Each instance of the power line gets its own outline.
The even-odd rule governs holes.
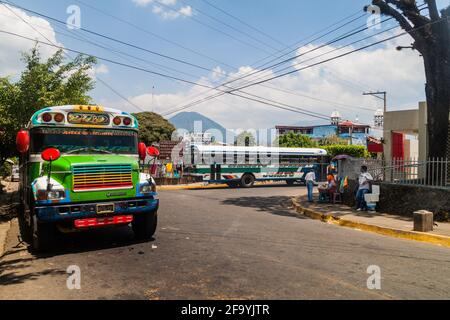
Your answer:
[[[131,43],[111,37],[85,28],[80,28],[80,30],[111,41],[139,50],[170,60],[183,64],[203,70],[210,71],[210,68],[205,67],[180,59],[176,58],[151,50],[147,49]],[[17,5],[10,1],[4,0],[0,0],[0,3],[5,3],[20,9],[59,23],[66,26],[66,22],[60,20],[38,12]]]
[[[169,78],[199,86],[202,86],[207,88],[211,88],[212,87],[202,85],[197,83],[190,82],[180,78],[172,77],[163,74],[137,67],[129,65],[109,59],[103,58],[97,56],[93,56],[101,60],[107,61],[112,63],[142,71]],[[238,90],[234,89],[225,93],[232,93],[237,96],[241,96],[233,92],[237,91]],[[76,52],[80,54],[84,54],[83,52],[76,50],[74,50],[70,49],[70,51]],[[21,36],[16,34],[8,32],[2,31],[5,33],[7,33],[18,36]],[[69,50],[66,48],[58,47],[61,49],[64,49]],[[28,38],[28,40],[34,41],[33,40],[33,39]],[[49,43],[40,42],[48,45],[48,44]],[[28,37],[23,37],[26,38]],[[244,93],[247,94],[249,93]]]
[[[133,103],[119,92],[111,86],[105,81],[96,75],[96,79],[106,87],[118,96],[131,105],[139,110],[143,111],[143,110]],[[26,24],[32,29],[39,34],[45,39],[51,43],[54,44],[51,40],[38,30],[30,23],[18,15],[10,8],[6,5],[7,4],[2,3],[3,6]],[[64,52],[64,53],[70,60],[74,61],[74,58],[73,58],[68,54]]]
[[[94,35],[104,37],[109,40],[115,41],[121,43],[121,44],[130,45],[135,48],[138,48],[145,51],[149,50],[126,43],[120,40],[114,39],[112,37],[106,36],[103,35],[93,31],[85,29],[82,28],[83,31],[94,34]],[[24,10],[43,16],[46,18],[53,20],[65,25],[65,22],[59,20],[42,14],[19,6],[16,6]],[[205,70],[210,71],[210,69],[196,65],[196,67],[198,67]],[[173,77],[171,78],[174,80],[179,80],[179,78]],[[190,63],[183,61],[189,65],[193,65],[194,64]],[[178,62],[181,60],[177,59],[173,59]],[[152,51],[148,52],[151,53],[155,53]],[[338,28],[338,29],[342,27],[342,26]],[[0,2],[4,2],[2,1],[0,1]],[[345,24],[346,25],[349,23]],[[186,81],[181,81],[184,82]]]
[[[133,56],[133,58],[138,59],[140,58],[137,58]],[[271,88],[276,90],[278,89],[276,88]],[[181,72],[177,70],[176,70],[174,71]],[[168,68],[171,69],[173,70],[173,68]],[[83,3],[81,1],[78,2]],[[141,58],[140,60],[142,60]],[[183,73],[182,71],[181,73]],[[185,72],[184,74],[186,74]]]
[[[190,4],[188,4],[182,0],[178,0],[179,2],[191,7],[193,9],[197,12],[211,19],[212,20],[217,22],[239,33],[244,35],[249,38],[259,43],[264,45],[269,48],[274,50],[277,51],[278,49],[264,41],[262,41],[259,39],[244,31],[237,28],[232,25],[217,18],[195,7]]]
[[[287,75],[291,74],[326,63],[334,60],[342,58],[349,55],[366,49],[380,44],[394,39],[405,35],[409,34],[409,32],[417,30],[428,26],[442,21],[442,19],[437,21],[431,22],[427,24],[402,33],[384,39],[356,49],[352,50],[340,55],[309,65],[302,68],[298,69],[279,75],[254,83],[246,85],[242,87],[234,89],[226,92],[229,94],[233,94],[237,91],[241,91],[246,88],[274,80],[275,79],[283,77]],[[194,103],[189,105],[189,106],[185,108],[181,108],[175,112],[178,112],[191,107],[196,104]],[[206,98],[199,102],[201,103],[208,100],[210,99]],[[222,94],[217,94],[214,98],[221,95]]]
[[[102,9],[93,6],[80,0],[74,0],[77,2],[89,8],[113,19],[121,22],[132,27],[137,30],[173,45],[177,47],[209,60],[224,66],[226,66],[232,69],[236,68],[232,66],[217,60],[214,58],[192,49],[182,45],[176,42],[161,36],[157,34],[139,26],[129,21],[114,15]]]
[[[99,60],[107,61],[108,62],[140,71],[161,76],[164,77],[171,78],[176,80],[211,89],[212,87],[205,85],[174,77],[166,75],[160,73],[134,66],[126,64],[106,58],[100,57],[96,55],[92,55],[76,50],[60,46],[40,40],[34,39],[28,37],[4,30],[0,30],[0,33],[8,34],[14,36],[31,41],[54,47],[63,50],[65,50],[79,54],[86,55],[90,56]],[[288,110],[291,111],[307,115],[311,117],[320,117],[312,112],[299,108],[276,102],[278,105],[266,101],[270,100],[254,95],[245,92],[241,92],[258,98],[247,97],[237,93],[229,93],[238,97],[257,102],[280,109]],[[217,90],[226,93],[228,92],[221,90]],[[260,99],[265,99],[265,101]]]
[[[212,7],[226,15],[230,17],[253,30],[266,37],[283,46],[287,46],[281,42],[277,39],[264,32],[257,28],[249,24],[243,20],[229,13],[208,1],[206,0],[200,0],[202,1],[211,7]]]
[[[93,45],[98,46],[106,50],[111,50],[120,54],[132,57],[132,58],[140,60],[151,64],[156,64],[145,60],[119,51],[99,45],[98,43],[95,43],[85,39],[83,40],[78,39],[80,38],[72,37],[64,33],[59,33],[69,37],[77,39],[77,40],[87,42]],[[280,89],[267,86],[269,88],[283,92],[292,93],[290,94],[302,96],[299,94],[294,92],[290,92],[286,90],[282,90]],[[133,104],[121,94],[115,91],[115,93],[125,100],[126,100],[135,107],[141,110],[143,110]],[[323,101],[323,100],[306,96],[304,96],[317,101]],[[180,73],[188,74],[181,71],[176,70],[172,68],[166,67],[173,70],[177,72],[182,72]],[[48,30],[52,30],[53,32],[53,29],[46,29]],[[260,97],[255,96],[259,99]],[[113,90],[115,89],[111,88],[109,88]],[[196,76],[190,75],[194,77]],[[56,30],[55,32],[58,33]],[[108,86],[107,84],[104,85]],[[100,81],[102,81],[101,78]]]
[[[254,49],[260,50],[270,54],[266,49],[256,46],[248,42],[242,40],[226,32],[212,26],[192,16],[180,11],[178,11],[171,7],[157,0],[153,0],[153,2],[171,11],[182,15],[203,26],[210,29],[222,34],[240,43],[253,48]]]
[[[292,57],[286,59],[273,65],[266,67],[262,69],[251,72],[239,77],[228,81],[219,86],[215,86],[214,90],[218,89],[223,86],[225,87],[230,84],[235,82],[266,71],[271,70],[276,67],[296,59],[307,54],[318,50],[324,47],[350,37],[357,34],[362,32],[370,28],[366,26],[365,28],[359,29],[354,29],[342,36],[340,36],[322,45]],[[386,20],[379,22],[380,24],[390,19],[386,19]],[[213,90],[209,90],[204,93],[209,92]]]

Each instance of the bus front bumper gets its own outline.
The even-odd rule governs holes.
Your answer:
[[[157,211],[159,207],[159,200],[152,197],[148,198],[140,198],[98,202],[94,203],[84,203],[57,205],[39,206],[34,209],[39,222],[56,222],[66,222],[75,221],[80,219],[97,218],[123,216],[133,216],[137,214],[142,214]]]

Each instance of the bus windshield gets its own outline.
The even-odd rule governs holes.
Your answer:
[[[124,154],[137,154],[137,149],[138,139],[136,131],[105,129],[87,129],[65,128],[34,128],[31,133],[31,153],[40,153],[47,148],[52,147],[59,149],[63,153],[71,153],[75,154],[82,153],[101,153]]]

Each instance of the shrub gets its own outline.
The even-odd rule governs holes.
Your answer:
[[[328,146],[323,146],[322,148],[326,150],[331,157],[334,157],[338,155],[348,155],[357,158],[365,158],[369,157],[368,149],[364,146],[348,145],[330,145]]]

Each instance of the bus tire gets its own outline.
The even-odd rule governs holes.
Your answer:
[[[295,182],[294,180],[286,180],[287,185],[289,186],[293,186]]]
[[[49,223],[40,223],[35,215],[33,215],[32,220],[32,242],[31,240],[32,249],[37,252],[47,252],[52,250],[55,246],[56,233],[56,229],[54,225]]]
[[[27,221],[26,222],[24,205],[20,205],[18,209],[19,210],[18,215],[18,221],[21,240],[28,243],[31,243],[32,239],[32,229]]]
[[[152,212],[134,215],[132,226],[135,238],[138,240],[151,240],[156,231],[157,225],[157,210]]]
[[[244,188],[249,188],[253,187],[255,183],[255,179],[254,175],[250,174],[247,173],[242,176],[240,185]]]

